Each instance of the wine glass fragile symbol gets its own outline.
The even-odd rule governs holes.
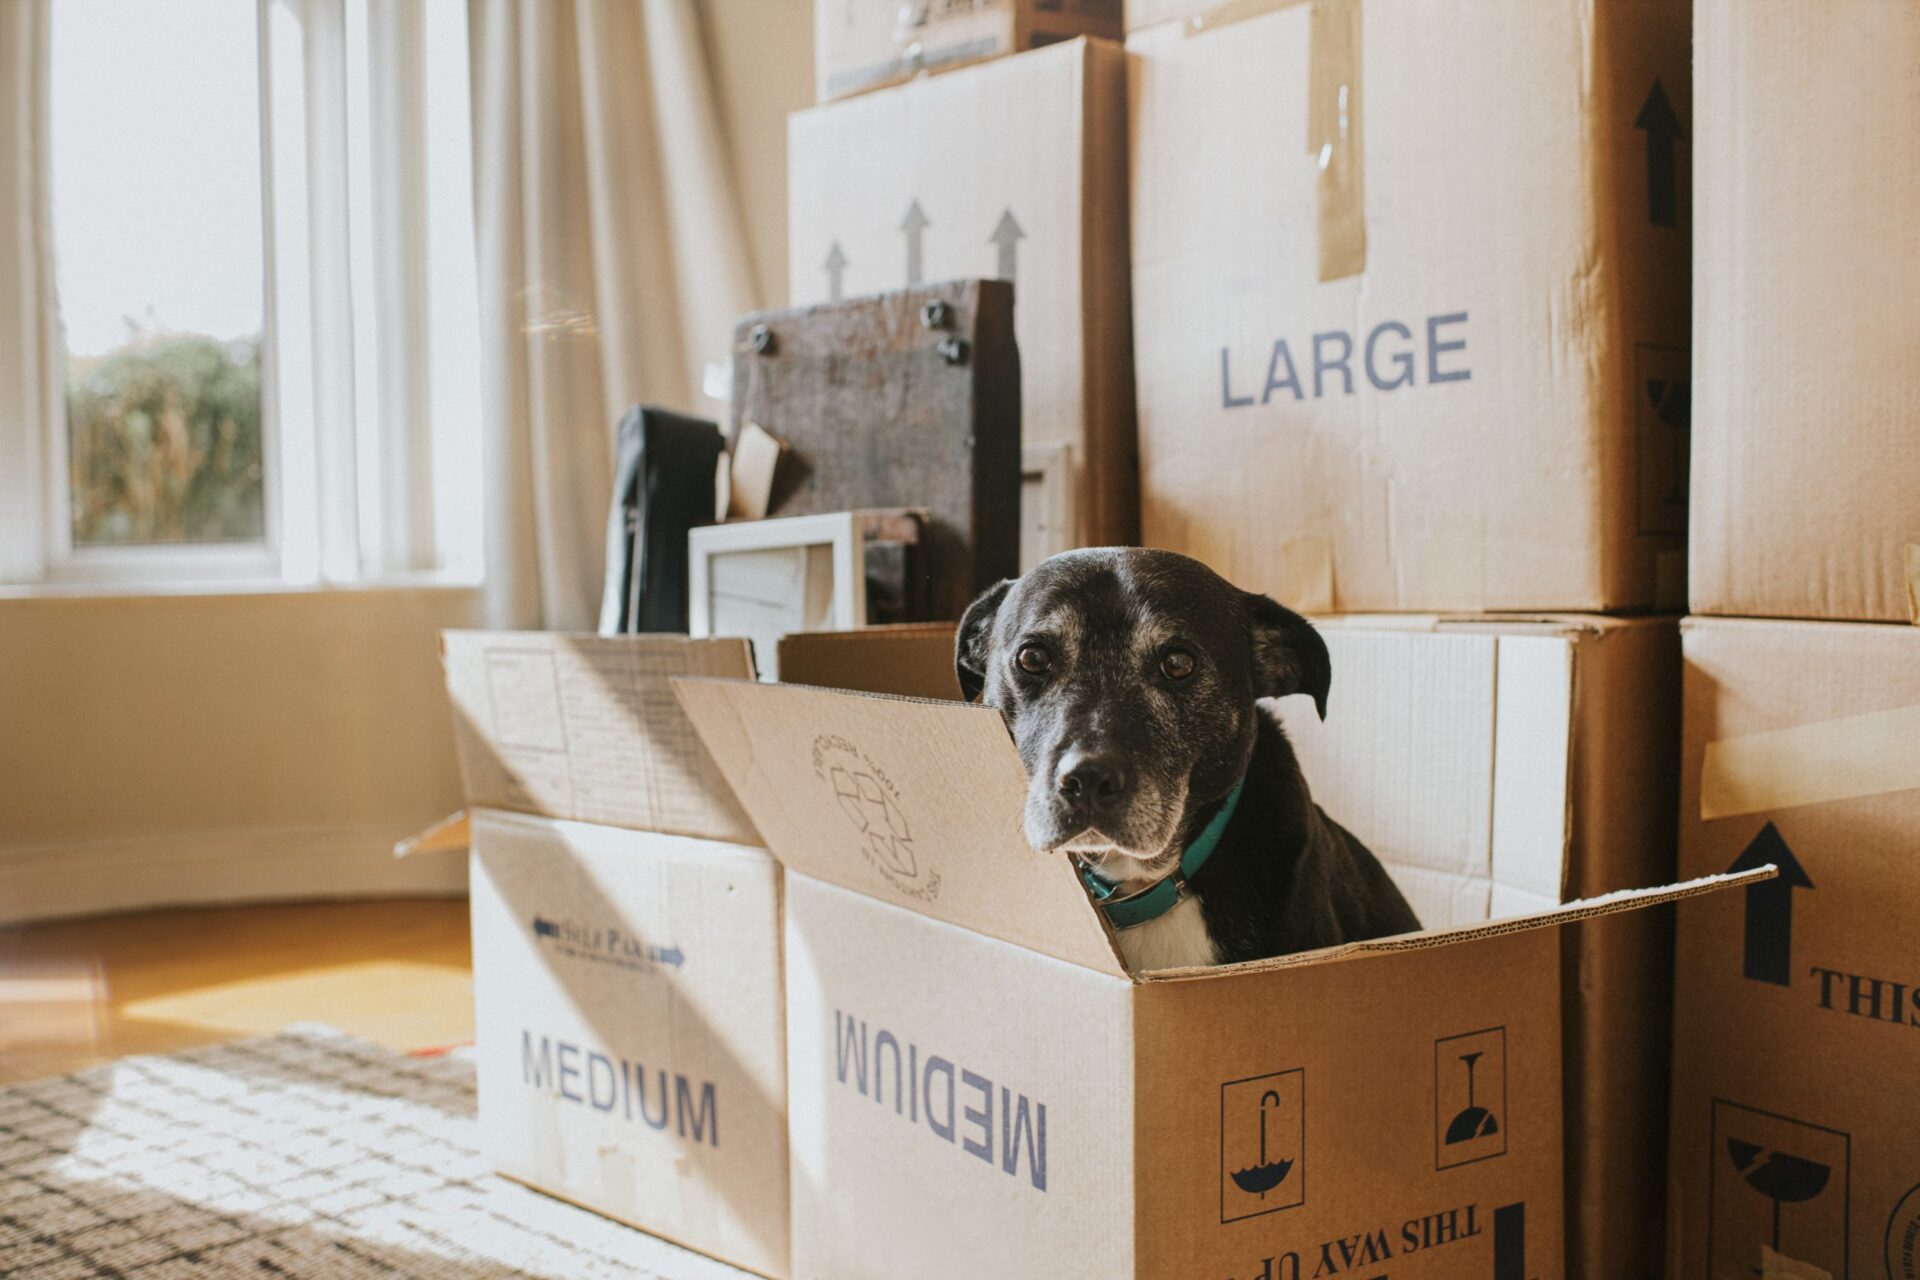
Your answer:
[[[1497,1118],[1487,1109],[1476,1104],[1475,1095],[1475,1064],[1484,1054],[1480,1051],[1459,1056],[1467,1069],[1468,1105],[1450,1121],[1444,1139],[1447,1145],[1455,1145],[1499,1133]]]

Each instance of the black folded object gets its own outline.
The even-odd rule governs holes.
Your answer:
[[[652,632],[686,633],[689,623],[689,568],[687,534],[694,527],[714,523],[716,502],[716,467],[725,442],[717,424],[649,406],[633,406],[619,422],[615,483],[609,519],[605,585],[599,625],[600,635]]]

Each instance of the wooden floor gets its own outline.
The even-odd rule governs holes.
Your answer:
[[[276,1030],[294,1022],[321,1022],[404,1051],[445,1047],[472,1039],[473,1014],[467,905],[464,900],[423,899],[160,911],[0,929],[0,1084],[61,1073],[129,1054],[162,1052]]]

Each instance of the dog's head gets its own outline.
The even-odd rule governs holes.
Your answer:
[[[1023,824],[1034,848],[1073,850],[1112,880],[1164,876],[1177,864],[1190,820],[1202,807],[1222,799],[1245,773],[1256,739],[1256,699],[1309,693],[1324,718],[1331,666],[1323,640],[1307,621],[1263,595],[1237,589],[1198,561],[1163,550],[1107,548],[1063,553],[988,590],[967,609],[956,638],[956,670],[965,695],[1004,712],[1031,779]]]

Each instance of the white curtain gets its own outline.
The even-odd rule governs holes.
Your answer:
[[[591,630],[599,604],[615,422],[629,404],[648,403],[717,414],[721,407],[700,397],[702,366],[726,358],[733,317],[756,306],[741,206],[732,182],[694,0],[469,0],[480,295],[487,622],[492,626]]]
[[[38,579],[44,568],[44,532],[38,521],[45,421],[57,398],[57,339],[51,278],[48,101],[50,11],[45,0],[0,0],[0,457],[26,459],[25,466],[0,466],[0,582]]]

